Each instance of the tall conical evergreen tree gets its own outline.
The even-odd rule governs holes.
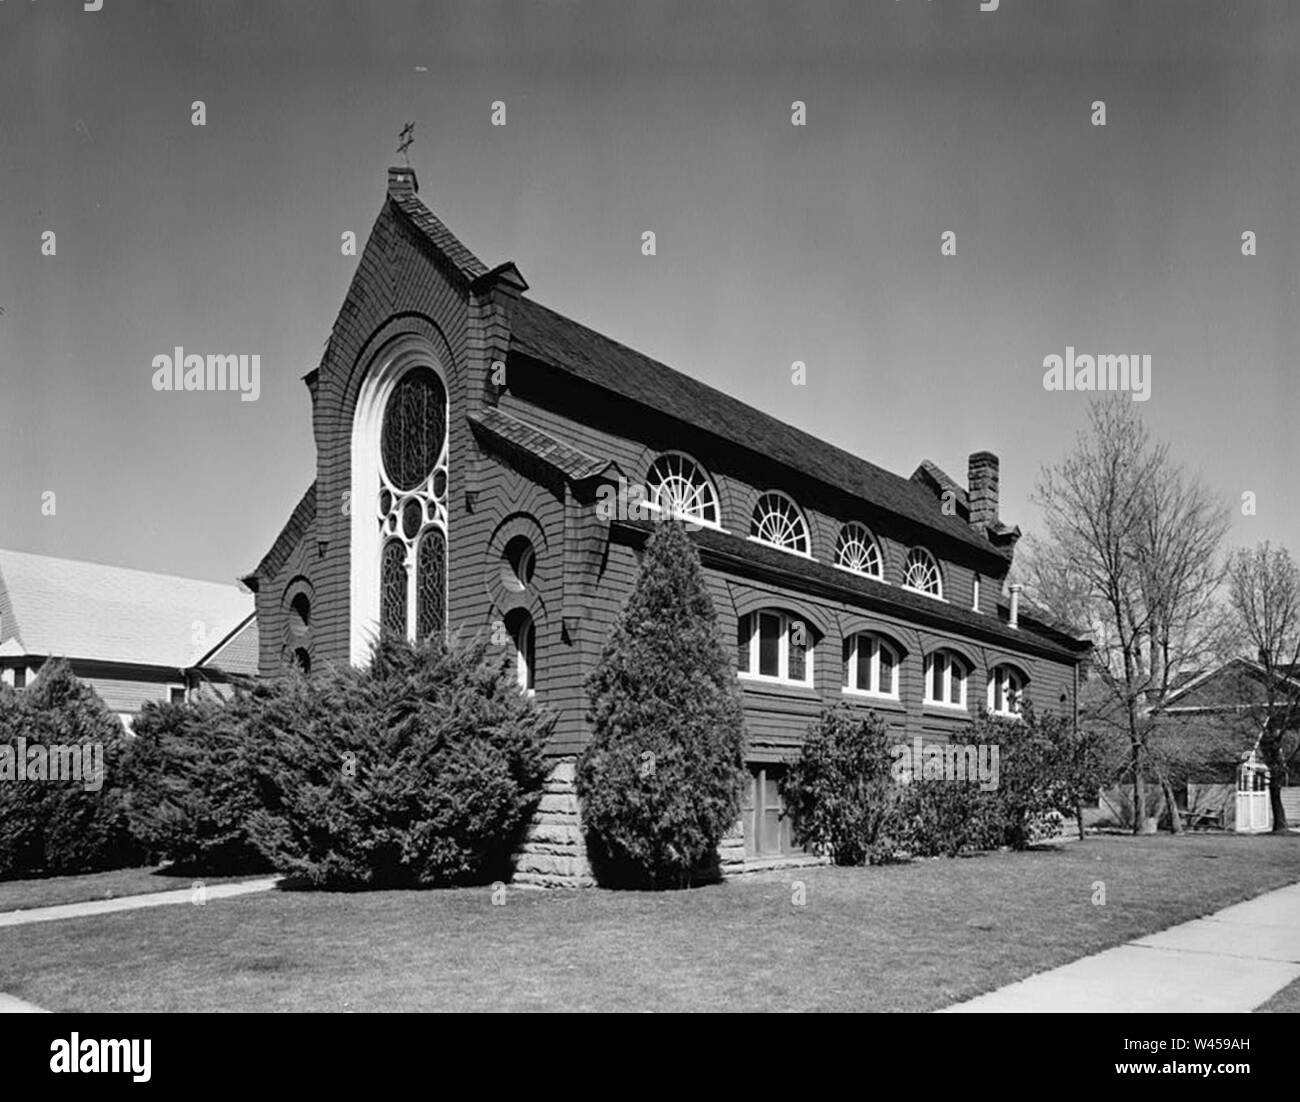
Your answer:
[[[636,586],[587,684],[594,738],[577,762],[576,780],[596,876],[607,882],[655,886],[683,886],[716,864],[717,845],[739,816],[743,758],[743,706],[732,657],[721,638],[696,549],[680,523],[659,523],[647,542]]]

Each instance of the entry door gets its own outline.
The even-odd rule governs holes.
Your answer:
[[[749,777],[743,810],[746,858],[764,858],[785,856],[803,852],[801,847],[794,846],[790,822],[784,811],[778,788],[779,778],[785,773],[785,766],[777,763],[757,763],[749,766]]]

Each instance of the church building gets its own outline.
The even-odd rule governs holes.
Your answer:
[[[588,739],[584,684],[631,589],[652,521],[597,506],[643,486],[651,515],[667,510],[688,519],[744,693],[749,777],[743,819],[722,849],[724,871],[805,860],[793,843],[777,792],[777,778],[822,708],[840,701],[879,713],[905,739],[942,740],[984,710],[1013,715],[1023,699],[1074,715],[1080,664],[1090,646],[1027,615],[1007,578],[1019,532],[999,518],[999,460],[986,450],[971,453],[965,486],[926,460],[910,478],[892,474],[536,303],[513,262],[485,265],[421,202],[414,170],[390,168],[386,197],[318,367],[306,375],[316,450],[316,476],[247,584],[256,591],[260,673],[364,660],[381,624],[413,638],[444,629],[491,633],[510,649],[522,689],[557,715],[551,779],[516,875],[534,883],[582,883],[588,876],[572,782],[572,761]]]

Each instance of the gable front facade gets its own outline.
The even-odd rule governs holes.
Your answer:
[[[291,664],[363,663],[381,623],[414,637],[434,631],[485,633],[509,650],[524,689],[557,714],[550,808],[557,809],[520,865],[525,877],[566,879],[586,875],[571,788],[572,760],[589,738],[584,684],[634,583],[643,544],[657,515],[688,517],[725,638],[735,641],[738,679],[743,687],[751,778],[744,822],[728,848],[733,861],[794,857],[775,796],[775,778],[823,706],[839,702],[876,710],[905,738],[941,739],[986,708],[1011,714],[1026,696],[1040,707],[1074,711],[1078,665],[1088,645],[1017,613],[1015,589],[1002,599],[1018,533],[997,518],[997,457],[974,453],[964,489],[929,462],[908,479],[886,472],[536,304],[512,263],[488,269],[418,200],[413,170],[390,169],[388,193],[319,366],[307,375],[317,453],[317,477],[248,583],[257,593],[261,673],[271,675]]]

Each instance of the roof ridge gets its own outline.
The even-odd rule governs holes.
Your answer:
[[[529,320],[529,311],[536,311],[540,321],[555,319],[685,382],[687,386],[702,389],[737,411],[742,410],[762,420],[764,428],[778,428],[797,437],[793,442],[809,452],[832,453],[838,462],[853,469],[857,475],[885,483],[900,500],[898,504],[873,500],[863,489],[837,482],[769,449],[761,451],[714,421],[704,424],[687,414],[657,405],[662,413],[771,459],[796,472],[895,513],[934,532],[1005,559],[1006,553],[987,539],[981,538],[958,518],[948,516],[933,508],[933,494],[918,482],[879,465],[839,445],[819,437],[691,375],[658,360],[530,298],[519,297],[512,322],[512,340],[519,339],[527,353],[530,340],[526,330],[521,336],[519,322]],[[575,364],[554,361],[561,357],[545,355],[544,349],[533,343],[533,354],[561,370],[574,371]],[[626,394],[615,386],[577,371],[582,378],[644,406],[648,402]],[[563,346],[570,359],[582,351]],[[559,334],[559,344],[567,344]],[[905,502],[911,509],[899,507]]]
[[[100,569],[140,575],[146,577],[171,579],[194,584],[211,585],[243,592],[238,584],[231,582],[225,582],[162,571],[146,570],[142,568],[116,565],[95,560],[49,555],[41,553],[23,551],[11,548],[0,548],[0,557],[11,555],[21,556],[29,559],[93,567]]]

